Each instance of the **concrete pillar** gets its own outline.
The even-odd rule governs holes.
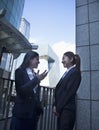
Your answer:
[[[81,56],[82,64],[81,62],[82,77],[82,81],[80,87],[78,91],[77,98],[77,113],[76,130],[99,130],[99,0],[76,0],[76,43],[77,53]]]

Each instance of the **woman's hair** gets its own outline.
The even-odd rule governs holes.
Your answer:
[[[27,69],[25,68],[29,67],[30,63],[31,60],[36,57],[39,57],[39,54],[38,53],[33,51],[29,51],[29,53],[28,51],[24,57],[23,61],[20,67],[24,69]]]
[[[64,55],[68,57],[70,58],[68,59],[73,59],[71,63],[73,64],[71,65],[76,65],[76,67],[80,72],[80,61],[81,63],[80,58],[78,54],[74,54],[73,52],[67,51],[69,52],[65,52]]]

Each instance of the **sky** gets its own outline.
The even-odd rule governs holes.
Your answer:
[[[70,43],[71,44],[75,43],[75,0],[25,0],[25,3],[23,12],[23,16],[25,19],[29,21],[31,27],[30,32],[30,41],[32,41],[35,43],[37,43],[42,44],[42,43],[46,44],[53,45],[60,42]]]
[[[25,4],[23,12],[23,17],[29,22],[31,27],[30,32],[30,37],[29,41],[32,43],[41,44],[46,44],[50,45],[53,50],[59,58],[60,70],[60,76],[65,72],[64,68],[61,62],[63,53],[67,51],[71,51],[75,52],[75,0],[25,0]]]

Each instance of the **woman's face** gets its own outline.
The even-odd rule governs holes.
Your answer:
[[[39,57],[36,57],[30,60],[30,66],[28,67],[33,68],[37,68],[39,63],[41,63],[39,61]]]
[[[63,66],[66,68],[68,68],[72,66],[71,61],[72,63],[72,58],[71,60],[68,56],[64,55],[63,54],[62,60]]]

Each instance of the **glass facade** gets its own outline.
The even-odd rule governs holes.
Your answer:
[[[20,26],[19,30],[28,40],[30,36],[30,24],[24,17],[23,19],[22,17]],[[15,69],[19,67],[21,64],[25,55],[25,53],[21,53],[19,57],[18,58],[14,60],[13,65],[13,67],[11,75],[11,79],[14,79],[14,75]],[[21,59],[21,60],[20,61],[20,59]]]
[[[0,68],[5,70],[9,72],[11,71],[12,62],[13,56],[11,53],[4,53],[3,52],[2,57],[0,65]]]
[[[5,19],[12,24],[15,28],[19,29],[22,16],[24,6],[25,0],[0,0],[0,10],[5,9],[6,9]],[[10,55],[8,51],[8,54],[7,52],[5,53],[3,52],[2,56],[0,58],[0,71],[1,69],[9,72],[11,71],[11,67],[13,59],[13,57],[11,53]],[[1,76],[1,72],[0,74]]]
[[[24,18],[21,19],[20,29],[19,29],[22,34],[28,39],[29,39],[30,35],[30,23]]]
[[[0,0],[0,9],[5,8],[7,12],[6,13],[5,18],[14,26],[18,29],[19,29],[21,19],[24,6],[24,4],[25,0]]]
[[[6,10],[5,19],[12,24],[15,28],[19,29],[22,15],[23,10],[24,6],[24,4],[25,0],[0,0],[0,10],[4,9]],[[6,70],[4,71],[10,72],[11,70],[12,60],[13,62],[12,54],[9,54],[9,52],[7,53],[8,52],[4,53],[4,51],[0,59],[0,75],[2,76],[4,73],[3,74],[1,70]],[[7,74],[6,75],[8,78]]]

